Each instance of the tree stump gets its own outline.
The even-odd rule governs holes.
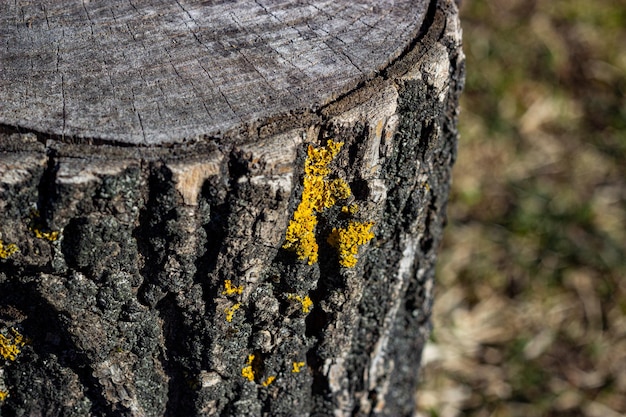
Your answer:
[[[0,408],[5,416],[407,416],[412,415],[422,347],[428,335],[436,250],[441,237],[456,142],[456,117],[463,76],[463,58],[457,8],[452,0],[334,2],[242,1],[225,2],[124,0],[102,2],[52,0],[32,2],[2,1],[0,63]]]

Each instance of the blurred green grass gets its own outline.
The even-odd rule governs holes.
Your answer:
[[[626,3],[621,0],[464,0],[461,10],[467,66],[466,87],[461,104],[459,156],[455,167],[445,240],[440,253],[433,336],[424,353],[423,382],[419,391],[420,415],[445,417],[464,416],[571,416],[608,417],[626,415]]]

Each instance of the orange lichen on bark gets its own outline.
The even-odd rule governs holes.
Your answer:
[[[309,265],[316,263],[318,259],[318,245],[315,238],[315,231],[317,224],[317,214],[335,205],[338,200],[347,198],[352,194],[349,185],[342,179],[336,179],[330,180],[326,179],[330,171],[328,166],[338,153],[344,143],[328,140],[327,146],[317,149],[310,144],[308,148],[303,185],[302,199],[288,227],[283,248],[293,250],[300,260],[307,260]]]
[[[374,223],[372,222],[364,222],[350,221],[346,228],[333,228],[333,229],[328,239],[328,243],[339,250],[339,260],[341,266],[348,267],[354,267],[357,262],[358,247],[365,244],[374,238],[374,234],[370,231]]]

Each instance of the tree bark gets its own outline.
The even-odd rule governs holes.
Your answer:
[[[412,416],[422,348],[429,334],[436,249],[441,238],[457,136],[456,121],[464,71],[457,8],[452,0],[380,4],[268,2],[203,4],[191,2],[82,2],[1,2],[0,32],[7,41],[0,51],[0,370],[0,415],[85,416]]]

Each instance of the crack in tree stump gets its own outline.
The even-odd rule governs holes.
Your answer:
[[[144,1],[77,2],[48,0],[39,2],[1,2],[0,93],[0,363],[0,415],[93,416],[405,416],[413,415],[421,352],[429,333],[436,249],[441,239],[452,166],[456,153],[458,98],[463,85],[464,67],[458,11],[452,0],[380,2],[295,2],[258,0],[254,2]],[[317,259],[303,259],[284,246],[288,227],[303,199],[315,194],[305,189],[307,160],[337,145],[317,180],[328,204],[316,212],[312,230]]]

